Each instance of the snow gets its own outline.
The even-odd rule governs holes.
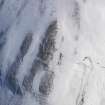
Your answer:
[[[0,9],[0,34],[3,30],[6,41],[0,54],[0,67],[2,73],[2,77],[4,81],[4,87],[0,86],[0,105],[7,105],[7,103],[10,105],[47,105],[45,104],[52,105],[79,105],[83,102],[82,99],[84,96],[84,105],[96,105],[105,104],[105,76],[104,78],[105,70],[104,72],[105,66],[104,67],[105,61],[105,51],[104,47],[105,43],[105,34],[104,36],[105,31],[104,26],[105,28],[105,1],[103,0],[45,0],[5,0],[3,5]],[[16,79],[21,89],[22,89],[22,84],[25,76],[29,74],[34,60],[37,59],[37,55],[39,50],[40,44],[45,36],[46,31],[49,25],[57,19],[57,33],[55,42],[56,50],[53,55],[53,59],[49,63],[48,67],[49,71],[47,71],[43,68],[40,68],[40,71],[37,72],[32,83],[32,88],[31,92],[29,91],[25,92],[22,97],[12,93],[5,85],[5,77],[11,65],[15,60],[17,56],[23,41],[28,33],[32,33],[32,41],[30,46],[22,61],[20,63],[18,70],[16,74]],[[53,82],[53,88],[49,96],[42,95],[39,91],[39,86],[41,79],[45,73],[50,71],[55,73],[55,76]],[[5,97],[8,100],[4,101]]]

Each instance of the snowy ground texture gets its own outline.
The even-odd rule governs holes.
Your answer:
[[[0,0],[0,105],[105,105],[105,42],[105,0]]]

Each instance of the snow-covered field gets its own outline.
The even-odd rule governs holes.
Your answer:
[[[105,42],[105,0],[0,0],[0,105],[105,105],[105,52],[104,48]]]

